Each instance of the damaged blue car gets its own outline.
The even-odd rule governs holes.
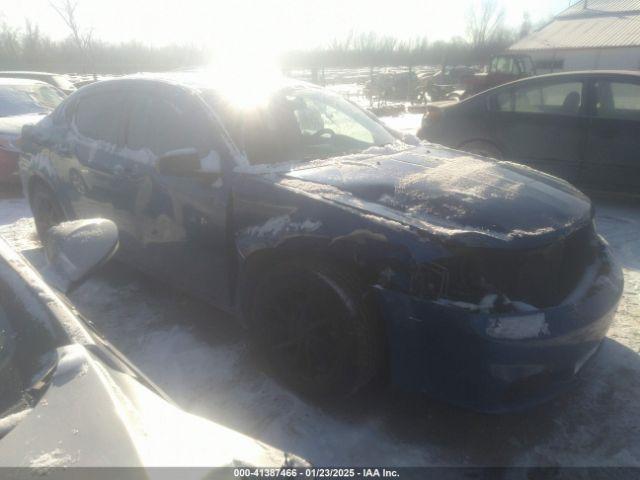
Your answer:
[[[591,201],[565,181],[527,168],[404,138],[349,101],[315,86],[282,80],[261,95],[252,90],[238,96],[209,76],[183,74],[171,76],[142,76],[98,82],[74,93],[47,118],[22,132],[21,178],[40,234],[66,219],[101,217],[114,221],[120,232],[120,259],[234,314],[248,328],[252,342],[269,370],[287,384],[308,395],[345,396],[381,377],[400,388],[428,393],[449,402],[484,411],[503,411],[541,402],[569,384],[597,350],[613,318],[623,287],[622,275],[603,239],[596,234]]]

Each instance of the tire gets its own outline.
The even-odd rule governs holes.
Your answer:
[[[30,203],[37,232],[40,239],[44,241],[44,236],[50,228],[66,220],[64,213],[52,190],[48,187],[38,182],[34,187],[30,196]]]
[[[467,152],[487,157],[494,158],[499,160],[503,159],[503,155],[499,148],[498,148],[492,143],[485,141],[478,140],[466,143],[460,146],[460,149]]]
[[[383,357],[382,336],[377,317],[364,299],[364,290],[357,278],[342,269],[321,261],[293,261],[279,266],[265,275],[258,281],[254,292],[249,321],[253,346],[260,358],[271,372],[283,382],[302,394],[317,398],[341,398],[352,394],[370,382],[380,371]]]

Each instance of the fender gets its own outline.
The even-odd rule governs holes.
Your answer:
[[[357,218],[353,225],[346,221],[337,223],[344,225],[344,229],[334,230],[332,225],[323,223],[315,217],[292,214],[284,214],[270,218],[255,225],[244,228],[236,233],[235,244],[238,266],[237,282],[235,287],[237,312],[243,323],[254,287],[259,278],[271,266],[297,258],[322,258],[326,261],[335,263],[349,269],[361,278],[366,284],[371,286],[388,281],[390,272],[395,272],[398,281],[406,287],[409,283],[415,261],[411,249],[407,246],[391,241],[382,227],[369,220],[363,225],[363,218]],[[335,209],[334,215],[348,214],[340,209]],[[371,222],[370,229],[366,224]]]

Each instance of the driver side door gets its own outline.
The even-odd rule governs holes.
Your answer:
[[[178,287],[223,307],[229,303],[227,224],[229,191],[222,175],[217,178],[161,173],[157,168],[158,160],[176,151],[195,150],[201,162],[223,163],[232,160],[210,117],[194,97],[184,91],[164,90],[137,95],[133,102],[127,130],[127,145],[133,158],[145,163],[146,173],[132,205],[133,216],[136,220],[138,243],[141,249],[141,258],[146,268]]]

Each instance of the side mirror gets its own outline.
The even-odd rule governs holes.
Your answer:
[[[161,174],[173,176],[184,177],[202,178],[208,180],[214,180],[220,176],[221,172],[220,160],[218,154],[213,150],[206,156],[203,159],[196,149],[190,148],[168,152],[158,159],[157,168]]]
[[[66,222],[52,228],[46,233],[44,241],[44,249],[48,262],[42,274],[49,283],[64,293],[68,293],[78,286],[93,272],[111,258],[118,248],[118,231],[116,226],[112,221],[103,219],[86,219]]]

